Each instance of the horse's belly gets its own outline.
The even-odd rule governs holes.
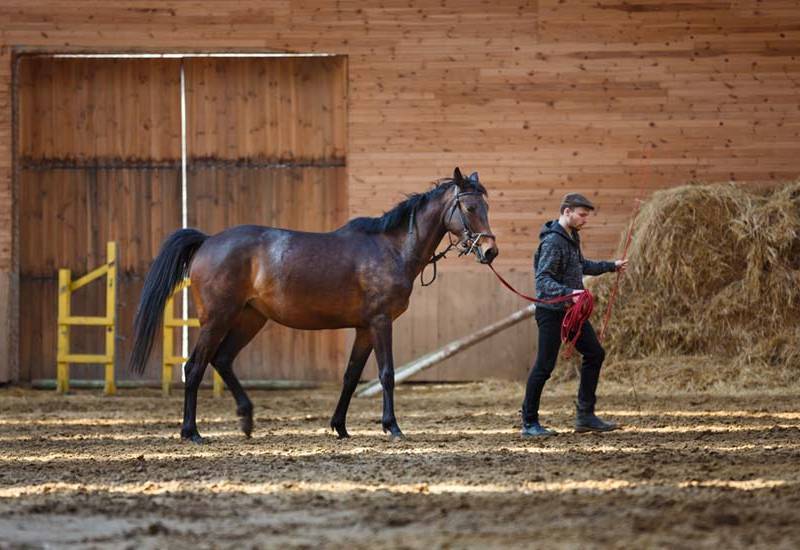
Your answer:
[[[308,330],[332,329],[368,326],[378,315],[388,315],[393,319],[400,315],[407,307],[412,287],[404,279],[389,271],[375,270],[365,272],[349,264],[343,266],[332,263],[323,264],[318,262],[302,269],[291,269],[263,264],[254,281],[253,287],[258,293],[253,299],[255,307],[271,320],[289,327]]]
[[[287,300],[279,301],[273,300],[255,299],[250,302],[252,306],[270,320],[291,328],[306,330],[317,330],[345,328],[359,326],[363,324],[357,312],[347,307],[327,307],[323,304],[315,303],[307,297],[302,300]]]

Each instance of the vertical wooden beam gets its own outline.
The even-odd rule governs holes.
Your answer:
[[[115,367],[116,298],[117,264],[117,246],[116,242],[111,241],[107,243],[107,250],[106,261],[108,269],[106,276],[106,319],[112,324],[106,327],[105,350],[106,356],[110,358],[110,362],[105,363],[105,379],[104,394],[113,396],[116,392],[114,367]]]
[[[17,381],[19,377],[19,255],[17,191],[16,184],[18,175],[15,173],[18,137],[16,77],[16,59],[11,48],[4,45],[0,47],[0,382]]]
[[[59,269],[58,297],[58,321],[57,354],[58,359],[57,366],[57,381],[56,392],[63,394],[69,392],[69,363],[63,360],[69,353],[69,344],[70,328],[67,323],[67,319],[70,315],[70,295],[71,271],[68,269]]]

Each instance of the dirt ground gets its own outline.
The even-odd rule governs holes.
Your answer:
[[[350,440],[337,441],[326,426],[339,393],[336,387],[290,392],[250,392],[256,407],[256,431],[251,441],[241,437],[230,396],[214,400],[207,390],[200,397],[199,430],[210,441],[202,446],[180,443],[178,435],[182,398],[162,399],[155,390],[122,390],[118,397],[105,398],[96,392],[79,392],[61,399],[50,392],[0,388],[0,547],[185,548],[317,547],[553,547],[796,548],[800,543],[800,403],[796,388],[730,396],[712,393],[646,394],[641,387],[636,400],[628,388],[602,387],[601,413],[626,425],[622,431],[601,435],[580,435],[571,432],[573,380],[547,387],[542,419],[562,433],[547,440],[521,440],[517,431],[522,385],[492,382],[478,384],[401,386],[398,391],[398,418],[408,440],[391,443],[379,432],[380,399],[355,399],[349,417]]]

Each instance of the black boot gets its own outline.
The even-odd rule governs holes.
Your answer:
[[[576,412],[575,431],[579,433],[592,432],[606,432],[618,429],[618,425],[612,422],[608,422],[604,421],[595,415],[594,410],[594,404],[589,405],[576,402]]]
[[[536,414],[530,415],[527,411],[524,402],[521,409],[519,412],[522,418],[522,427],[521,434],[524,438],[531,437],[545,437],[557,435],[557,432],[544,427],[539,423],[538,414],[538,398],[536,401],[537,409]]]
[[[542,437],[555,436],[557,432],[544,427],[537,421],[528,422],[524,423],[520,434],[524,437]]]

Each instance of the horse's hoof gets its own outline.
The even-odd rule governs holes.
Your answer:
[[[249,439],[252,437],[252,433],[254,425],[254,422],[252,416],[242,416],[240,419],[240,427],[246,438]]]
[[[186,442],[190,442],[194,444],[201,445],[207,441],[197,433],[187,436],[182,436],[182,441]]]
[[[345,426],[331,423],[331,429],[337,433],[337,439],[341,440],[344,439],[348,439],[351,437],[347,431]]]
[[[390,442],[398,442],[402,441],[406,439],[405,435],[399,430],[395,431],[391,431],[389,434],[388,438]]]
[[[396,424],[392,424],[388,425],[384,424],[383,427],[383,432],[389,434],[389,441],[400,441],[406,438],[405,437],[400,429]]]

